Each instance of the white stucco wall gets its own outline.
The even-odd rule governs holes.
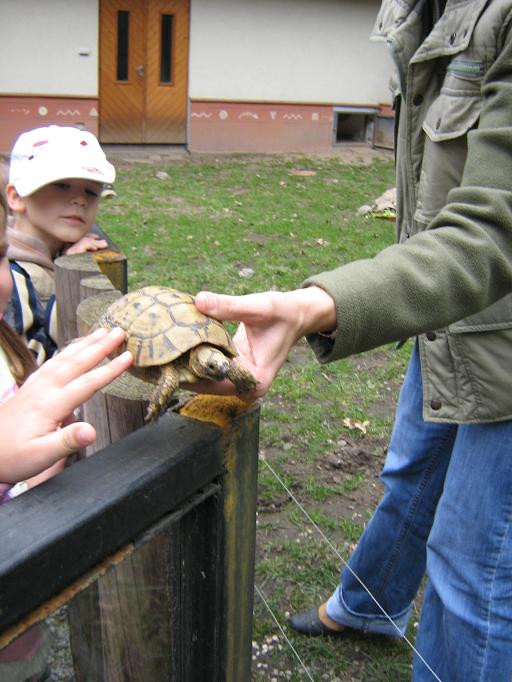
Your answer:
[[[98,0],[1,0],[0,17],[0,41],[1,49],[0,70],[0,94],[34,94],[80,96],[98,96]],[[89,54],[84,56],[79,55],[80,50],[89,50]]]
[[[191,0],[190,81],[189,92],[192,99],[204,99],[359,104],[389,102],[388,80],[393,66],[384,43],[370,43],[368,39],[381,3],[377,0]]]
[[[370,104],[389,101],[388,81],[392,66],[384,44],[369,42],[368,38],[380,4],[379,0],[191,0],[189,94],[194,99],[355,104]],[[1,0],[0,39],[2,54],[0,61],[0,94],[33,94],[98,97],[98,0]]]

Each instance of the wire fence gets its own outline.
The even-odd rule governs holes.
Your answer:
[[[266,459],[262,459],[264,463],[288,496],[335,555],[350,572],[382,613],[397,631],[400,637],[411,649],[418,658],[427,668],[437,682],[442,682],[442,681],[407,636],[403,634],[392,618],[367,587],[362,579],[357,575],[349,564],[343,557],[335,546],[291,491]],[[310,680],[314,679],[293,645],[287,636],[282,626],[279,622],[261,588],[255,585],[255,590],[269,612],[271,617],[275,622],[297,661]]]

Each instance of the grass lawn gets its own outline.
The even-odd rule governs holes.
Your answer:
[[[397,640],[359,636],[348,639],[307,639],[295,636],[285,623],[286,615],[323,602],[336,585],[342,557],[348,557],[381,494],[378,475],[383,462],[399,388],[410,350],[410,342],[398,351],[392,345],[329,365],[320,366],[305,343],[298,344],[270,391],[261,402],[261,455],[259,484],[253,680],[337,680],[402,682],[410,678],[411,652],[407,645]],[[378,154],[348,163],[342,154],[318,157],[215,157],[159,158],[142,162],[117,159],[116,197],[103,201],[98,222],[129,258],[129,288],[151,284],[169,285],[192,293],[204,288],[220,292],[241,294],[259,290],[297,288],[307,275],[335,267],[353,259],[370,257],[395,240],[393,223],[359,216],[358,207],[370,203],[395,183],[391,156]],[[305,672],[263,601],[262,594],[307,668]],[[307,519],[272,473],[276,472],[308,513]],[[415,614],[409,636],[414,639]]]

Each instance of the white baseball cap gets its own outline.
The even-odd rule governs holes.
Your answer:
[[[68,178],[76,178],[90,180],[105,184],[112,184],[115,179],[115,169],[108,161],[95,136],[91,133],[77,128],[53,125],[34,129],[21,134],[13,147],[10,160],[9,181],[21,197],[29,196],[42,187],[56,181]]]

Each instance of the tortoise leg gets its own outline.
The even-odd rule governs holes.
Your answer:
[[[237,363],[230,360],[229,363],[229,368],[225,378],[229,379],[234,384],[238,393],[242,394],[250,392],[256,388],[257,382],[251,372]]]
[[[150,400],[145,418],[145,422],[156,422],[161,415],[165,412],[169,403],[171,397],[179,385],[179,378],[177,370],[173,364],[161,366],[161,374],[159,380]]]

